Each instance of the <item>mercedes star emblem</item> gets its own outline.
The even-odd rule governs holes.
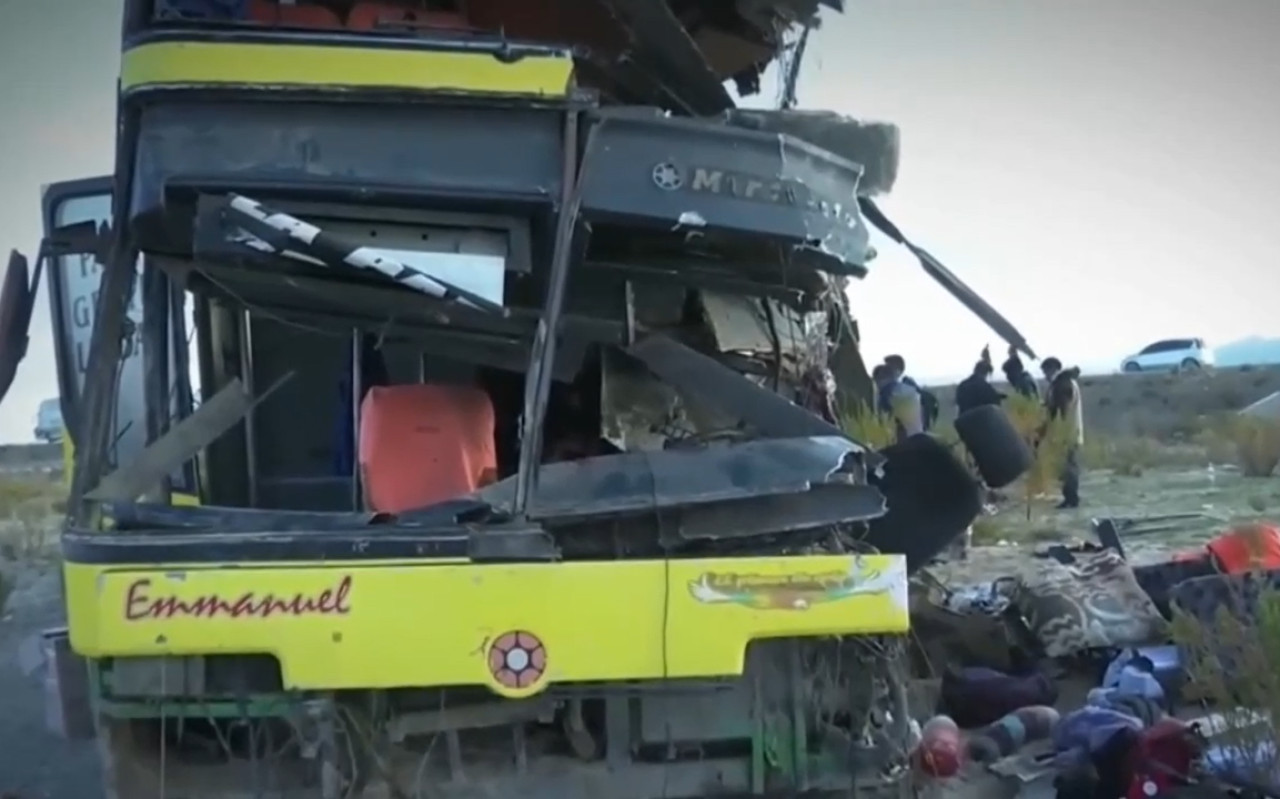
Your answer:
[[[683,178],[678,168],[673,164],[665,162],[655,166],[652,171],[652,179],[656,186],[666,191],[676,191],[683,185]]]

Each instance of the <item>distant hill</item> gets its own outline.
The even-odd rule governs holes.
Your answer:
[[[1220,367],[1231,367],[1251,365],[1280,364],[1280,338],[1251,337],[1214,347],[1215,364]]]

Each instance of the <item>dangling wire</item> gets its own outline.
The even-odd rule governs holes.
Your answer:
[[[797,103],[797,84],[809,36],[812,29],[811,25],[806,24],[795,44],[791,46],[789,55],[782,64],[782,72],[781,87],[779,99],[779,108],[783,110],[793,109]]]

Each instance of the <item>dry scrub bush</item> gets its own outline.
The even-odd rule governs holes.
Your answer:
[[[1238,596],[1235,608],[1221,607],[1213,620],[1197,619],[1176,611],[1173,626],[1173,637],[1182,650],[1189,681],[1188,694],[1203,700],[1222,717],[1221,731],[1214,736],[1214,744],[1221,746],[1232,762],[1240,764],[1238,776],[1256,784],[1269,784],[1275,781],[1280,764],[1275,743],[1280,739],[1280,648],[1280,593],[1269,591],[1257,599],[1254,612],[1244,609],[1251,605],[1244,596]]]
[[[53,533],[65,499],[64,485],[58,480],[47,477],[24,476],[0,480],[0,559],[19,560],[48,555],[53,541]]]
[[[1066,463],[1066,458],[1071,445],[1068,428],[1063,420],[1050,421],[1044,406],[1035,398],[1015,394],[1008,397],[1005,402],[1005,410],[1018,433],[1033,451],[1035,456],[1031,467],[1022,480],[1022,490],[1028,522],[1031,518],[1033,499],[1048,492],[1060,478]]]
[[[1238,415],[1227,426],[1227,436],[1234,445],[1237,463],[1245,477],[1270,477],[1280,463],[1280,423],[1273,420],[1246,415]]]
[[[846,407],[840,421],[842,430],[855,441],[873,449],[881,449],[895,443],[897,435],[895,421],[886,414],[880,412],[863,402]]]
[[[61,500],[65,492],[60,481],[46,477],[23,476],[19,477],[0,478],[0,517],[10,516],[17,512],[35,508],[52,512],[55,504]]]
[[[1007,538],[1009,534],[1000,522],[989,516],[980,516],[972,522],[970,542],[974,545],[981,546],[998,544]]]
[[[1160,444],[1150,439],[1137,437],[1123,437],[1109,438],[1095,435],[1087,438],[1082,457],[1083,464],[1088,468],[1110,470],[1114,475],[1128,477],[1140,477],[1149,469],[1161,464]]]
[[[1207,418],[1201,429],[1195,432],[1190,441],[1204,452],[1207,463],[1218,465],[1237,462],[1238,451],[1230,433],[1230,428],[1238,417],[1234,413],[1228,418]]]

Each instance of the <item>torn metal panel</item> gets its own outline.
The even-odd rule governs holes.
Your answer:
[[[872,520],[885,515],[887,508],[884,495],[873,485],[855,484],[851,485],[822,485],[800,493],[760,496],[728,502],[683,507],[662,512],[660,531],[664,545],[677,546],[683,542],[738,539],[829,528],[835,525]],[[647,518],[621,523],[617,531],[625,539],[630,531],[638,537],[642,527],[652,529],[654,523]]]
[[[592,166],[584,172],[583,214],[590,220],[664,232],[679,229],[681,218],[693,214],[706,223],[696,228],[708,248],[728,240],[755,242],[788,250],[791,266],[841,274],[862,275],[869,251],[868,235],[857,208],[856,197],[863,170],[862,166],[788,135],[742,129],[716,120],[695,120],[667,117],[655,110],[646,116],[633,108],[622,114],[604,110],[596,116],[592,148],[586,155]]]
[[[703,436],[714,436],[737,432],[744,438],[751,438],[751,432],[735,417],[688,396],[659,380],[639,362],[616,350],[609,349],[602,351],[601,370],[601,437],[624,451],[661,450],[675,442]]]
[[[640,365],[612,349],[602,352],[601,377],[601,436],[623,451],[642,451],[661,450],[673,433],[691,434],[695,428],[688,418],[684,402],[676,390],[656,379]]]
[[[649,331],[666,328],[671,328],[680,325],[683,319],[685,303],[689,290],[687,286],[665,280],[652,279],[643,281],[635,281],[631,282],[632,304],[635,323],[638,329]]]
[[[746,376],[754,383],[791,396],[799,396],[803,390],[806,374],[814,370],[825,370],[830,347],[826,337],[826,313],[822,311],[803,313],[774,299],[701,291],[699,295],[715,349],[723,353],[740,355],[760,363],[764,373]]]
[[[803,347],[804,332],[795,314],[777,303],[746,296],[721,293],[703,290],[699,295],[709,325],[713,334],[717,350],[773,358],[782,355],[795,358]]]
[[[901,158],[901,138],[899,126],[891,123],[855,119],[832,111],[816,110],[732,109],[723,116],[727,124],[753,130],[793,136],[863,167],[863,173],[858,188],[859,193],[867,197],[891,193],[896,182]]]
[[[863,449],[847,439],[835,436],[762,440],[709,446],[700,449],[624,453],[542,465],[538,488],[528,512],[530,519],[559,520],[617,516],[685,505],[705,504],[808,491],[815,485],[859,482],[865,477],[857,461]],[[501,511],[509,510],[514,498],[515,478],[509,478],[482,489],[476,496]]]
[[[756,384],[728,367],[665,336],[651,335],[630,348],[628,352],[641,361],[660,378],[685,394],[738,418],[763,435],[783,438],[798,436],[831,436],[848,440],[840,428],[777,394]],[[879,462],[878,456],[869,452],[865,455],[870,461]]]
[[[671,85],[687,105],[686,111],[702,114],[717,113],[734,106],[733,100],[723,85],[723,77],[713,72],[704,55],[667,3],[656,3],[651,0],[602,0],[617,19],[622,22],[629,37],[637,43],[640,59],[650,64],[662,83]]]
[[[303,262],[331,268],[351,267],[379,274],[405,287],[438,300],[456,302],[472,309],[503,315],[507,313],[501,304],[448,281],[405,259],[394,257],[391,251],[370,246],[357,240],[311,224],[299,218],[268,207],[251,198],[232,193],[227,195],[222,211],[236,228],[231,234],[231,241],[260,252],[294,258]]]
[[[389,198],[415,185],[419,206],[422,186],[441,199],[483,195],[511,203],[542,204],[561,194],[561,113],[556,110],[507,106],[488,108],[435,104],[374,104],[276,103],[241,101],[169,101],[142,110],[129,219],[140,224],[139,233],[147,250],[183,251],[184,220],[186,213],[166,192],[173,181],[199,176],[206,189],[226,188],[258,193],[269,201],[285,188],[355,195],[377,190]],[[155,226],[153,214],[166,214],[173,227]]]
[[[832,277],[827,322],[824,329],[824,336],[829,343],[826,362],[836,385],[837,404],[840,409],[849,410],[860,406],[869,407],[874,405],[874,386],[860,350],[860,336],[857,323],[850,312],[845,278]]]

